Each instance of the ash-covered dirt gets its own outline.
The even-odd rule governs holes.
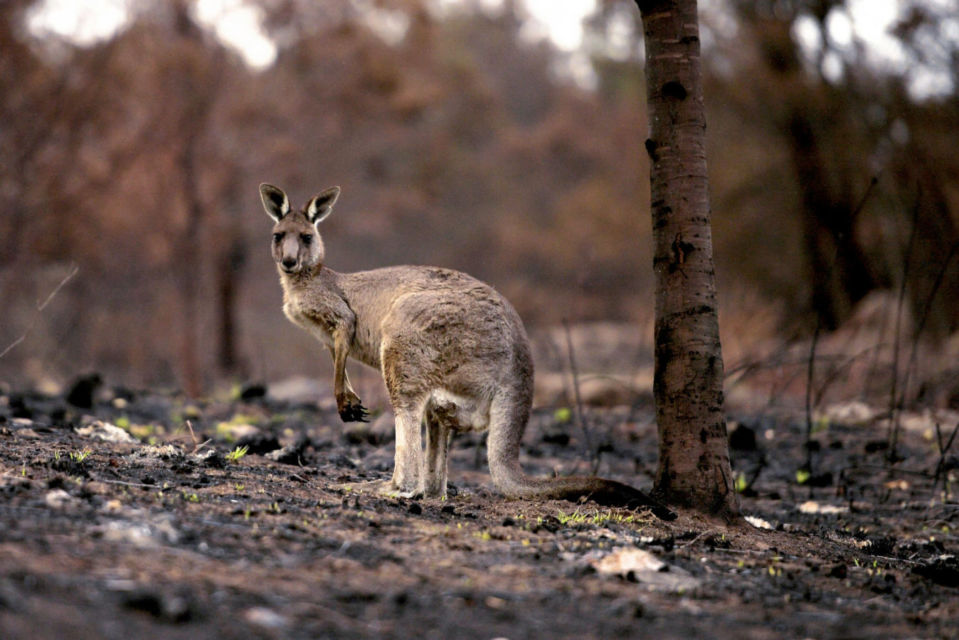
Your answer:
[[[189,401],[175,394],[106,389],[94,380],[61,396],[6,392],[0,399],[0,638],[511,638],[709,637],[714,638],[954,638],[959,628],[959,504],[955,501],[956,457],[938,452],[955,425],[933,415],[905,420],[897,451],[905,458],[890,469],[883,417],[863,406],[817,418],[812,443],[812,467],[806,470],[805,417],[785,410],[736,415],[732,453],[743,510],[754,523],[731,527],[686,513],[670,523],[640,512],[580,504],[504,500],[491,488],[481,436],[455,439],[449,476],[456,493],[444,501],[389,498],[372,492],[368,483],[388,479],[392,466],[392,429],[388,414],[368,425],[343,425],[332,408],[272,398],[263,387],[249,386],[227,400]],[[588,409],[590,443],[601,452],[600,474],[649,489],[656,460],[655,428],[648,402],[630,406]],[[568,407],[538,409],[526,434],[523,467],[535,474],[589,472],[583,434]]]

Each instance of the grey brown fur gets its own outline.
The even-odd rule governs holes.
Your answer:
[[[334,361],[334,392],[340,417],[345,421],[364,420],[368,414],[349,382],[345,367],[348,356],[382,372],[396,420],[395,468],[387,490],[406,496],[442,497],[446,494],[448,445],[453,431],[488,429],[488,460],[493,483],[508,497],[578,499],[586,496],[603,503],[630,506],[656,505],[644,493],[620,483],[593,477],[533,478],[524,474],[519,465],[520,442],[530,415],[533,381],[533,364],[527,335],[519,316],[507,300],[489,286],[465,274],[444,268],[399,266],[352,273],[337,273],[324,264],[324,247],[316,225],[331,212],[340,192],[338,186],[325,190],[299,210],[293,210],[284,191],[265,183],[259,189],[266,212],[274,219],[273,252],[283,290],[285,315],[328,347]],[[421,425],[426,422],[425,452]]]

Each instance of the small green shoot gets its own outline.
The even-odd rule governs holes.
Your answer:
[[[746,489],[748,485],[746,480],[745,473],[739,472],[736,476],[734,486],[736,493],[743,493]]]
[[[811,475],[809,471],[805,469],[797,469],[795,476],[797,484],[801,485],[805,485],[810,479]]]
[[[621,524],[630,524],[637,521],[635,515],[626,515],[615,513],[611,510],[603,511],[598,510],[592,514],[582,513],[577,509],[571,514],[567,514],[562,511],[558,512],[557,519],[562,526],[582,524],[591,524],[597,526],[605,526],[610,523]],[[538,524],[541,524],[542,519],[539,519]]]
[[[563,424],[569,423],[572,419],[572,410],[567,407],[561,407],[556,409],[553,416],[556,423]]]
[[[70,460],[76,464],[79,465],[83,464],[86,459],[90,456],[91,452],[92,451],[86,450],[82,451],[75,451],[70,453],[69,456]]]
[[[561,525],[566,526],[571,523],[576,524],[584,524],[588,518],[577,509],[571,514],[567,514],[560,510],[557,515],[557,519]]]
[[[248,445],[243,446],[234,448],[230,453],[226,454],[226,460],[230,463],[237,463],[248,453],[249,449]]]

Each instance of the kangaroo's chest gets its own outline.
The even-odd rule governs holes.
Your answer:
[[[289,320],[305,330],[327,347],[334,347],[334,332],[337,327],[346,328],[350,341],[350,357],[374,368],[380,368],[380,340],[378,328],[369,324],[369,318],[364,315],[357,317],[353,310],[343,298],[335,295],[326,296],[316,295],[298,295],[296,291],[284,291],[283,312]]]
[[[326,305],[318,305],[315,301],[306,301],[302,297],[288,293],[284,297],[283,310],[284,314],[290,321],[304,329],[325,345],[332,346],[333,342],[332,332],[335,325],[335,321],[332,310]]]

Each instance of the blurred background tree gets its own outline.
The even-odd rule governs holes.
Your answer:
[[[873,290],[895,286],[906,273],[910,299],[917,314],[931,303],[934,308],[928,327],[943,336],[959,328],[959,305],[954,304],[959,269],[946,260],[959,238],[956,232],[957,195],[948,185],[958,164],[942,155],[939,144],[953,138],[942,125],[956,117],[957,82],[951,61],[959,52],[959,40],[954,36],[959,10],[951,4],[936,1],[907,3],[893,32],[904,46],[900,68],[877,64],[874,48],[849,32],[853,0],[716,0],[703,3],[708,44],[711,168],[715,207],[720,213],[718,237],[721,265],[731,265],[737,279],[751,282],[767,296],[806,312],[797,316],[803,327],[818,321],[825,329],[835,329],[849,318],[855,305]],[[626,34],[630,56],[597,65],[601,86],[622,86],[637,73],[640,30],[625,21],[620,2],[606,1],[590,23],[596,41],[608,40],[611,32]],[[907,274],[904,262],[912,234],[921,253]],[[932,88],[916,86],[920,76],[943,75]],[[933,285],[942,267],[947,266],[939,294],[931,301]],[[928,137],[930,124],[939,134]]]
[[[329,264],[345,271],[403,262],[439,264],[472,272],[506,293],[531,325],[601,319],[636,323],[651,317],[652,283],[647,159],[635,143],[646,138],[641,34],[632,2],[601,1],[588,21],[583,49],[570,54],[529,35],[529,18],[520,0],[440,2],[425,0],[247,0],[238,4],[255,14],[275,53],[253,64],[226,42],[195,0],[126,2],[126,19],[107,35],[79,40],[35,26],[47,0],[13,0],[0,4],[0,294],[4,311],[0,348],[29,331],[31,336],[0,359],[0,379],[19,385],[64,381],[91,369],[126,385],[167,384],[198,393],[231,376],[271,379],[297,372],[317,374],[312,345],[285,325],[255,186],[264,180],[279,184],[301,201],[332,183],[344,187],[343,201],[327,228]],[[871,292],[904,286],[915,330],[941,345],[959,329],[958,156],[953,152],[959,115],[957,8],[942,0],[903,2],[892,36],[901,63],[883,66],[848,25],[853,0],[710,0],[701,5],[714,235],[724,331],[742,333],[741,341],[782,340],[844,326]],[[39,317],[35,306],[75,264],[80,272]],[[776,315],[761,331],[755,327],[756,308]],[[728,358],[737,347],[724,337]]]

